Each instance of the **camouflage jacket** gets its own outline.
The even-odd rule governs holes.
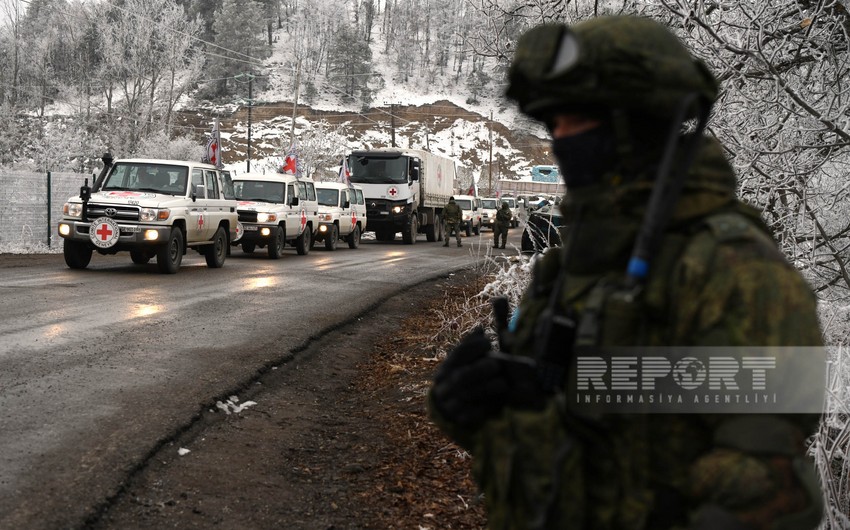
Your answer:
[[[820,518],[820,500],[810,464],[804,463],[804,439],[816,429],[817,415],[763,415],[759,417],[695,414],[608,415],[590,422],[576,413],[564,392],[549,400],[543,411],[508,409],[474,429],[463,429],[447,421],[430,405],[431,416],[441,428],[472,453],[474,476],[485,495],[490,529],[529,528],[615,529],[684,528],[695,511],[707,505],[719,505],[755,528],[815,528]],[[687,177],[686,185],[655,259],[639,304],[618,304],[610,300],[598,305],[600,310],[598,344],[612,346],[822,345],[814,295],[798,272],[785,261],[756,211],[735,199],[735,177],[718,144],[706,141]],[[622,279],[652,185],[643,178],[622,185],[614,175],[597,188],[572,191],[561,205],[568,226],[563,235],[570,257],[553,249],[542,258],[522,302],[512,345],[514,354],[533,355],[536,337],[535,322],[547,304],[560,269],[566,270],[558,301],[560,312],[572,311],[581,322],[601,284]]]
[[[444,222],[449,223],[459,223],[462,218],[462,212],[459,206],[455,202],[451,202],[447,203],[443,210],[443,218]]]
[[[503,207],[498,210],[496,216],[496,224],[501,228],[508,228],[513,217],[511,210],[508,208]]]

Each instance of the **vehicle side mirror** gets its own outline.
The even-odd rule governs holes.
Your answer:
[[[290,199],[289,205],[292,206],[298,206],[299,202],[299,197],[295,196],[292,196]]]
[[[192,199],[194,203],[198,197],[203,198],[205,197],[205,186],[203,185],[193,185]]]
[[[349,208],[350,206],[350,201],[345,201],[343,204],[343,208]]]
[[[411,171],[411,180],[414,181],[418,181],[419,179],[419,169],[417,168],[413,168]]]

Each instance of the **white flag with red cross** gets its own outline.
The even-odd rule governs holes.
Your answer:
[[[349,167],[347,163],[347,158],[343,157],[342,163],[340,168],[339,177],[340,182],[345,184],[350,187],[351,185],[350,179],[351,173]]]
[[[221,140],[219,122],[217,118],[213,121],[213,124],[209,139],[205,147],[204,156],[201,162],[212,164],[221,170],[223,167],[223,162],[221,158]]]

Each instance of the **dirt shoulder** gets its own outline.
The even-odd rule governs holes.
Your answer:
[[[85,524],[90,528],[287,528],[291,529],[394,528],[484,528],[484,513],[469,473],[469,460],[428,421],[423,400],[437,363],[433,339],[441,320],[436,316],[448,291],[454,296],[475,290],[480,283],[469,270],[412,289],[385,302],[365,316],[320,338],[255,379],[232,403],[245,406],[239,413],[231,405],[206,411],[196,424],[162,447],[128,482],[126,488]]]

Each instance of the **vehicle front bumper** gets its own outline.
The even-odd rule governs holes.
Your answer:
[[[117,223],[120,230],[119,238],[116,244],[108,248],[100,248],[92,243],[89,235],[92,223],[88,221],[62,219],[58,224],[59,235],[65,239],[88,243],[95,249],[108,252],[122,250],[133,247],[146,246],[156,246],[166,243],[171,232],[171,226],[163,225],[131,224]],[[63,235],[62,230],[63,225],[68,227],[68,233]]]
[[[320,221],[316,231],[314,235],[314,240],[318,242],[323,241],[330,232],[331,228],[334,224],[333,222]]]
[[[266,242],[272,240],[280,229],[279,225],[252,223],[242,221],[243,232],[241,237],[236,241],[231,244],[235,245],[239,245],[245,242]]]

